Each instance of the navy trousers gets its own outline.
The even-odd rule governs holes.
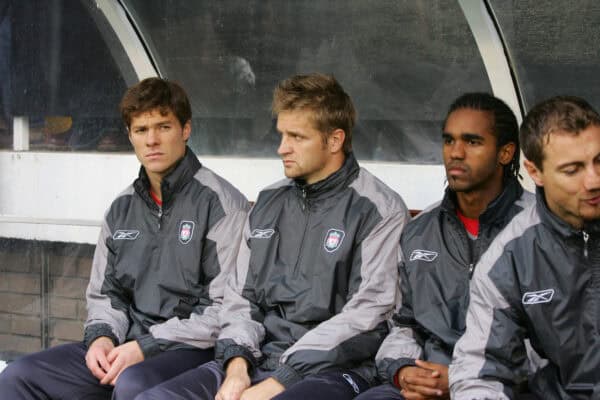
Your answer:
[[[214,359],[213,350],[188,349],[174,350],[161,353],[140,363],[133,365],[122,372],[115,386],[100,384],[97,378],[92,375],[85,363],[86,347],[81,343],[74,343],[54,347],[44,351],[25,356],[9,364],[0,375],[0,395],[1,399],[20,400],[60,400],[108,400],[133,400],[138,393]]]
[[[359,395],[355,400],[403,400],[404,398],[400,393],[400,389],[388,383],[382,385],[376,386]]]
[[[376,386],[359,395],[355,400],[404,400],[404,397],[400,393],[400,389],[388,383],[382,385]],[[530,393],[515,393],[514,396],[515,400],[538,400],[535,396]]]
[[[134,400],[161,400],[165,399],[174,400],[213,400],[225,377],[223,369],[215,362],[210,362],[198,368],[188,371],[181,375],[154,387],[138,395]],[[303,400],[312,399],[335,400],[353,399],[360,393],[368,389],[369,385],[361,377],[350,371],[329,371],[312,375],[293,385],[274,398],[274,400]],[[258,369],[251,380],[252,385],[260,382],[270,376],[271,372]]]

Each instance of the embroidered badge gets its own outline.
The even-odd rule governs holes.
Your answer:
[[[138,237],[140,232],[137,230],[117,230],[113,235],[113,239],[116,240],[134,240]]]
[[[182,244],[186,244],[189,243],[193,236],[193,232],[195,225],[196,224],[192,221],[181,221],[179,231],[179,240]]]
[[[326,236],[324,243],[324,247],[326,251],[330,253],[336,251],[340,247],[345,235],[344,231],[336,229],[329,229]]]
[[[274,233],[274,229],[254,229],[251,233],[251,238],[263,239],[267,239],[271,237]]]
[[[438,254],[439,253],[427,250],[415,249],[417,250],[413,250],[410,256],[409,260],[411,261],[420,260],[428,262],[432,262],[433,261],[437,258]]]
[[[523,294],[522,301],[523,305],[530,305],[534,304],[547,303],[551,301],[553,297],[554,293],[554,289],[548,289],[539,291],[531,292],[527,292]]]

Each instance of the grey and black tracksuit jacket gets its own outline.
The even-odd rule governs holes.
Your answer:
[[[219,333],[218,315],[227,276],[233,271],[249,203],[244,196],[227,182],[202,165],[188,147],[185,155],[172,172],[164,178],[161,187],[163,204],[160,208],[150,196],[148,178],[142,166],[138,179],[114,200],[105,216],[94,257],[90,282],[86,293],[88,313],[83,341],[88,345],[98,336],[108,336],[117,344],[136,339],[146,358],[162,351],[177,348],[211,348]]]
[[[447,188],[444,199],[420,213],[418,217],[408,224],[402,234],[401,243],[402,255],[399,270],[401,301],[391,321],[391,332],[384,341],[376,357],[378,372],[381,379],[392,383],[397,371],[404,366],[415,366],[415,358],[446,365],[450,364],[454,345],[465,331],[465,319],[469,298],[469,285],[474,265],[496,236],[518,212],[534,201],[534,195],[524,191],[516,178],[509,178],[502,193],[488,205],[479,218],[479,233],[475,240],[470,239],[456,212],[456,193]]]
[[[216,346],[216,358],[226,364],[229,359],[240,356],[248,360],[252,368],[274,371],[272,376],[287,388],[308,375],[331,369],[353,369],[369,382],[376,373],[372,359],[387,331],[385,321],[394,306],[400,233],[409,215],[401,197],[368,172],[358,166],[354,156],[349,155],[342,168],[322,181],[309,185],[297,181],[285,180],[263,190],[259,195],[246,223],[235,276],[226,288],[222,319],[222,330]]]
[[[451,391],[454,399],[502,399],[512,397],[511,386],[523,376],[526,360],[524,339],[529,338],[533,349],[548,361],[546,366],[539,369],[530,382],[530,390],[542,399],[600,399],[600,220],[589,223],[581,230],[576,230],[560,219],[547,208],[542,190],[538,187],[536,204],[517,216],[497,238],[482,258],[476,269],[471,286],[471,300],[468,312],[466,333],[456,346],[453,363],[450,369]]]

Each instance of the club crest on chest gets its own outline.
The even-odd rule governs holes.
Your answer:
[[[344,231],[337,229],[329,229],[326,235],[324,242],[324,249],[328,252],[335,252],[341,245],[345,236]]]
[[[182,244],[186,245],[185,244],[189,243],[193,236],[194,226],[195,228],[195,223],[192,221],[181,221],[179,228],[179,240]]]

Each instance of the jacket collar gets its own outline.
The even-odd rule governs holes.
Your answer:
[[[524,191],[517,178],[511,177],[506,180],[502,192],[491,202],[488,205],[479,218],[479,223],[486,225],[490,225],[503,220],[516,201],[520,198]],[[456,192],[447,187],[441,205],[442,210],[448,213],[456,214],[457,203]]]
[[[359,171],[359,165],[352,152],[348,155],[347,155],[341,168],[323,180],[310,184],[306,184],[302,179],[294,179],[295,186],[298,190],[299,195],[311,200],[326,198],[331,196],[346,188],[357,176]]]
[[[186,147],[186,151],[183,157],[177,163],[174,169],[167,175],[163,179],[161,183],[161,190],[162,194],[163,208],[167,208],[170,204],[174,195],[186,184],[191,180],[196,173],[202,166],[197,157],[189,147]],[[141,165],[138,178],[134,181],[134,187],[137,193],[149,203],[155,205],[149,193],[150,183],[149,179],[144,167]]]
[[[542,222],[543,223],[559,233],[561,235],[565,237],[576,235],[581,235],[581,230],[576,229],[561,219],[548,208],[545,198],[545,192],[543,187],[536,186],[536,208]],[[588,221],[584,223],[583,231],[595,234],[600,234],[600,220],[595,220],[593,221]]]

